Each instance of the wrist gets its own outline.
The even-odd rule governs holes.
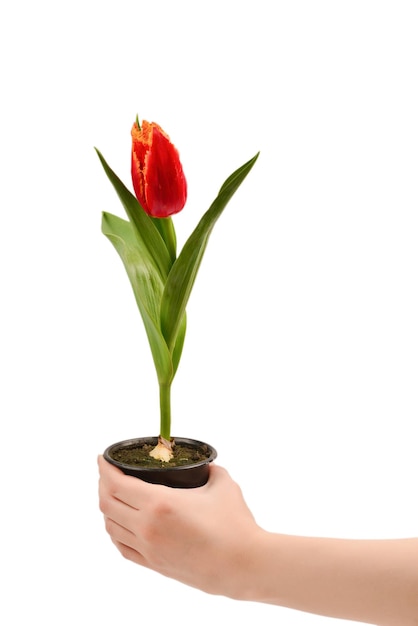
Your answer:
[[[274,587],[276,597],[277,595],[277,587],[274,581],[270,580],[270,574],[271,562],[273,558],[273,545],[279,536],[268,532],[259,527],[255,527],[248,535],[244,543],[237,547],[236,554],[232,560],[232,568],[229,578],[232,584],[227,595],[233,599],[243,601],[266,602],[270,592],[270,584]]]

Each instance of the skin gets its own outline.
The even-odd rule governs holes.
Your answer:
[[[123,557],[202,591],[236,599],[262,602],[326,616],[385,626],[418,626],[418,538],[383,540],[350,540],[295,536],[268,532],[258,526],[245,502],[239,487],[222,467],[211,464],[209,482],[203,487],[190,490],[173,489],[158,485],[152,485],[124,474],[99,456],[99,501],[107,532]]]

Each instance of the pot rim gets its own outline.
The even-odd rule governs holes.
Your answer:
[[[158,441],[158,436],[144,436],[120,441],[109,445],[104,451],[103,455],[106,460],[117,467],[129,469],[136,468],[143,472],[155,472],[160,473],[170,471],[182,471],[199,467],[211,463],[217,456],[217,451],[212,445],[195,439],[180,437],[172,437],[173,440],[186,445],[190,445],[196,447],[204,446],[208,448],[209,455],[206,459],[185,465],[179,466],[172,466],[150,467],[132,465],[115,460],[109,454],[119,448],[124,447],[134,446],[141,442],[148,443],[152,445],[156,445]]]

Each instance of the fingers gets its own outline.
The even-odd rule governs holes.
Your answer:
[[[121,554],[124,558],[144,567],[150,567],[149,565],[142,555],[134,549],[112,538],[112,541]]]
[[[106,490],[114,497],[135,509],[139,510],[155,503],[159,500],[166,500],[174,496],[174,491],[179,498],[182,490],[173,490],[172,488],[161,485],[150,484],[135,477],[127,476],[120,470],[108,462],[100,455],[98,459],[100,482],[104,485]],[[210,473],[208,483],[202,487],[196,490],[189,490],[198,492],[218,485],[223,482],[231,481],[229,474],[225,469],[211,462],[209,469]]]
[[[122,502],[134,509],[139,510],[143,506],[160,494],[160,491],[170,489],[159,485],[152,485],[135,477],[125,475],[123,472],[108,462],[100,455],[98,458],[98,462],[100,479],[100,483],[108,493]]]
[[[111,518],[105,515],[104,517],[105,521],[105,526],[106,530],[112,539],[112,541],[117,541],[132,548],[132,549],[136,549],[136,544],[135,542],[136,538],[134,533],[130,530],[122,526]]]
[[[99,491],[99,507],[105,518],[107,524],[107,519],[117,524],[125,530],[130,532],[134,532],[133,530],[137,521],[138,511],[129,506],[110,495],[101,485]]]

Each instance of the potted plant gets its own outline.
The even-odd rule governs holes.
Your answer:
[[[227,178],[209,209],[204,214],[178,255],[175,230],[171,216],[183,209],[187,198],[187,185],[178,152],[168,136],[157,123],[144,121],[141,126],[137,117],[131,131],[132,139],[131,171],[134,194],[129,190],[109,166],[100,151],[96,150],[102,165],[124,208],[127,220],[106,212],[102,216],[102,231],[111,242],[121,258],[129,278],[150,345],[159,387],[160,409],[159,437],[145,437],[119,442],[108,447],[104,453],[105,458],[124,472],[151,482],[176,487],[195,487],[204,484],[208,480],[209,464],[216,456],[216,450],[210,445],[199,441],[172,436],[171,421],[171,386],[180,362],[186,331],[186,307],[212,229],[232,196],[244,180],[258,158],[258,153]]]

